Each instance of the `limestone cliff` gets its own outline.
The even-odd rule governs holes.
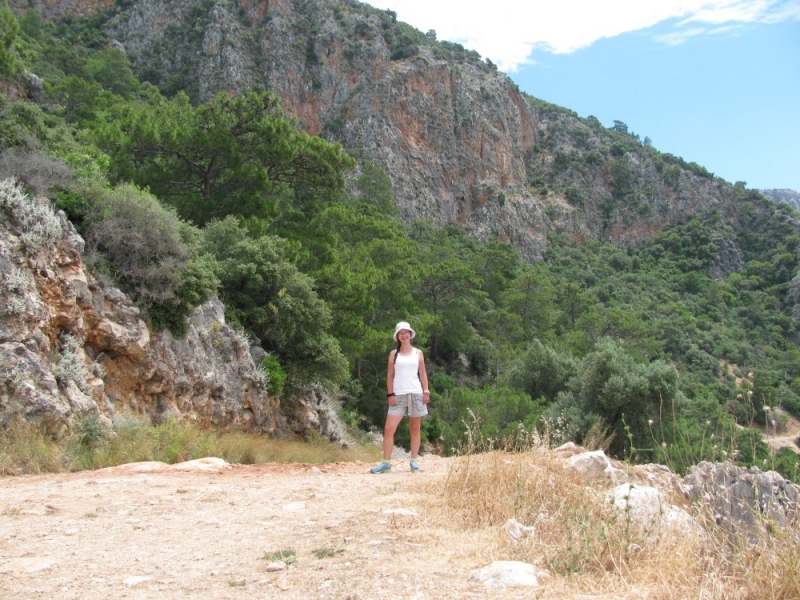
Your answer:
[[[290,431],[275,399],[267,394],[263,372],[255,366],[246,337],[226,326],[222,305],[215,299],[193,313],[187,336],[177,340],[167,332],[154,332],[147,326],[134,304],[121,292],[85,270],[82,255],[84,242],[61,212],[55,215],[45,201],[31,200],[13,180],[0,181],[0,282],[4,297],[0,311],[0,421],[18,417],[42,423],[55,435],[92,416],[107,424],[115,415],[129,413],[145,414],[157,423],[171,416],[204,424],[275,434]]]
[[[546,242],[538,203],[526,193],[524,156],[535,144],[535,114],[512,81],[482,62],[454,62],[435,56],[434,47],[419,46],[414,57],[394,61],[388,39],[393,25],[384,11],[377,11],[357,2],[324,0],[241,2],[239,12],[232,3],[218,2],[199,15],[196,2],[149,1],[133,3],[108,21],[104,29],[126,48],[139,73],[160,85],[170,87],[170,75],[181,74],[185,89],[200,102],[217,93],[262,87],[278,94],[285,108],[307,132],[341,142],[348,149],[385,166],[404,220],[430,219],[439,227],[452,222],[483,238],[498,237],[510,240],[529,255],[537,255]],[[204,27],[197,37],[181,24],[193,18]],[[505,207],[497,200],[504,194],[508,201]]]

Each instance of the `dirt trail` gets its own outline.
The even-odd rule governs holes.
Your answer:
[[[485,553],[494,543],[483,533],[460,532],[445,526],[437,514],[435,490],[445,480],[447,459],[432,456],[422,460],[423,471],[411,474],[406,461],[397,461],[391,474],[371,475],[366,464],[229,466],[221,468],[194,463],[188,466],[142,463],[83,473],[0,478],[0,597],[5,599],[30,598],[100,600],[123,598],[236,598],[456,598],[535,597],[533,589],[491,590],[469,580],[470,571],[496,560]],[[296,560],[282,571],[269,572],[266,554],[294,549]]]
[[[796,453],[800,454],[800,449],[795,442],[800,436],[800,420],[782,411],[781,414],[785,415],[788,419],[787,427],[780,430],[777,434],[773,435],[771,428],[764,428],[763,434],[765,442],[771,447],[776,450],[786,447],[792,450]]]

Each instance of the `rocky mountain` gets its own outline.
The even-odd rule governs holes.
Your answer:
[[[660,153],[625,131],[608,130],[595,119],[582,119],[570,111],[537,100],[520,92],[516,85],[487,60],[455,43],[440,42],[396,20],[395,15],[353,0],[131,0],[124,3],[28,0],[11,0],[11,8],[20,13],[32,7],[49,19],[69,14],[98,14],[104,31],[126,51],[140,77],[173,92],[184,88],[196,102],[205,101],[218,92],[234,93],[246,89],[268,89],[279,95],[285,108],[309,132],[343,144],[354,155],[382,164],[391,180],[396,201],[405,220],[428,219],[438,226],[453,224],[482,240],[507,240],[526,258],[539,258],[547,244],[547,232],[558,231],[579,239],[602,238],[624,245],[648,237],[665,226],[712,209],[732,220],[738,191],[697,165]]]

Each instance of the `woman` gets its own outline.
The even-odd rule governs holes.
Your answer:
[[[385,423],[383,445],[383,461],[371,469],[371,473],[383,473],[391,470],[390,458],[394,445],[395,430],[407,413],[410,419],[411,449],[410,467],[412,471],[420,470],[417,459],[421,442],[421,425],[422,417],[428,414],[427,405],[430,401],[430,395],[423,353],[411,345],[411,341],[416,335],[408,322],[400,322],[396,326],[393,338],[397,343],[397,348],[390,353],[387,372],[387,385],[388,411]]]

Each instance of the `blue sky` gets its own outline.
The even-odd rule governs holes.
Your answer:
[[[580,117],[595,116],[608,127],[616,120],[624,121],[632,132],[650,137],[655,148],[697,163],[730,182],[745,181],[750,189],[790,188],[800,192],[800,0],[494,0],[488,3],[463,0],[372,0],[372,6],[394,10],[400,19],[423,31],[436,30],[438,39],[458,42],[496,63],[522,90],[538,98],[574,110]]]

